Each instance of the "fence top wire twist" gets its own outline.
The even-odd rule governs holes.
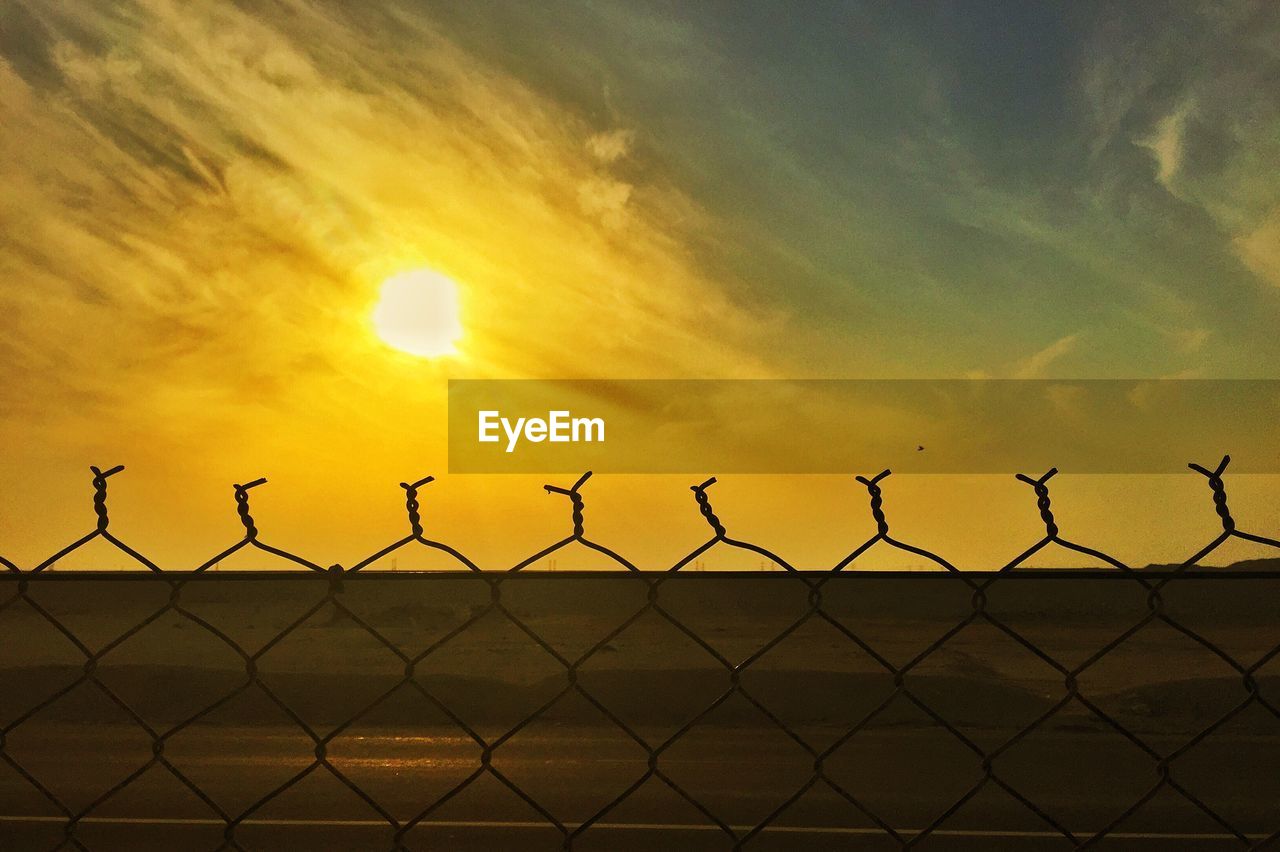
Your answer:
[[[406,491],[406,507],[412,535],[415,539],[421,539],[424,532],[421,522],[420,505],[417,498],[419,488],[434,481],[434,476],[427,476],[411,484],[402,482],[399,486]]]
[[[591,471],[587,471],[576,480],[572,486],[566,488],[549,484],[544,485],[544,489],[547,493],[568,496],[570,503],[572,530],[571,534],[514,565],[509,571],[519,572],[575,543],[592,551],[602,554],[623,569],[635,572],[641,570],[627,559],[613,550],[592,540],[585,535],[584,509],[585,505],[580,489],[593,475]]]
[[[31,569],[31,574],[37,574],[47,569],[66,556],[98,538],[102,538],[142,567],[153,572],[161,572],[160,568],[140,553],[126,544],[109,531],[110,520],[107,505],[107,480],[125,469],[123,464],[104,470],[91,465],[93,493],[93,507],[96,517],[95,528],[89,533],[53,554]]]
[[[444,553],[471,572],[485,570],[452,546],[426,537],[421,510],[420,489],[436,479],[429,475],[411,482],[402,482],[410,534],[346,568],[336,564],[324,569],[319,563],[263,542],[250,506],[250,491],[267,483],[266,477],[232,485],[235,507],[245,537],[194,568],[192,573],[202,573],[245,548],[252,548],[314,572],[332,575],[358,572],[412,542]],[[39,574],[99,537],[147,570],[155,573],[163,569],[111,533],[107,497],[108,479],[126,470],[122,464],[107,469],[91,466],[95,526],[90,532],[25,571],[16,563],[0,555],[0,572]],[[631,560],[586,536],[582,488],[594,474],[588,470],[568,487],[551,484],[543,485],[545,492],[569,498],[571,533],[505,570],[520,571],[533,566],[562,549],[575,543],[606,556],[620,567],[632,571],[640,570]],[[943,557],[892,538],[884,504],[882,483],[892,472],[887,469],[871,477],[858,475],[854,478],[866,488],[876,533],[837,563],[831,570],[842,571],[878,541],[921,557],[948,571],[960,571]],[[690,487],[699,512],[712,530],[712,537],[666,570],[678,572],[718,543],[757,553],[789,571],[797,570],[784,558],[767,548],[731,537],[711,503],[709,490],[718,480],[714,476]],[[1072,551],[1099,559],[1114,568],[1133,570],[1108,555],[1063,539],[1050,502],[1049,481],[1060,472],[1054,467],[1039,477],[1018,473],[1015,478],[1031,486],[1046,533],[1045,538],[1013,561],[1021,562],[1049,543],[1056,543]],[[1206,477],[1223,530],[1220,536],[1187,561],[1194,564],[1231,537],[1267,545],[1272,539],[1240,531],[1229,509],[1223,475],[1231,459],[1227,454],[1213,469],[1192,462],[1188,468]]]
[[[1227,498],[1222,475],[1230,461],[1230,455],[1225,455],[1217,467],[1211,471],[1200,465],[1192,463],[1187,467],[1204,475],[1212,492],[1216,512],[1221,518],[1224,531],[1229,532],[1235,530],[1235,524],[1227,505]]]
[[[797,569],[775,552],[767,548],[728,536],[726,529],[713,509],[707,491],[718,481],[714,476],[699,484],[690,486],[700,513],[712,529],[713,533],[712,537],[675,563],[668,571],[677,572],[714,547],[722,544],[729,548],[755,553],[775,563],[788,572],[797,573]]]

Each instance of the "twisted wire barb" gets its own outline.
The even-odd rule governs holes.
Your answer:
[[[1024,474],[1017,474],[1015,478],[1032,486],[1037,498],[1037,506],[1046,529],[1046,536],[1050,539],[1056,539],[1059,531],[1052,512],[1048,486],[1048,481],[1059,472],[1056,468],[1052,468],[1038,479],[1034,479]]]
[[[1230,455],[1224,455],[1223,459],[1215,469],[1211,471],[1200,465],[1191,462],[1188,467],[1207,477],[1208,484],[1213,494],[1213,500],[1217,514],[1221,518],[1224,531],[1229,533],[1235,530],[1235,524],[1227,505],[1227,499],[1222,474],[1230,462]]]
[[[94,465],[90,469],[94,475],[93,479],[94,495],[93,502],[95,514],[97,515],[97,530],[104,531],[108,528],[109,520],[106,504],[107,484],[107,478],[124,470],[124,465],[118,465],[104,472]]]
[[[104,539],[115,548],[146,569],[156,572],[161,571],[155,564],[112,534],[108,528],[110,522],[107,506],[107,479],[125,470],[124,465],[117,465],[105,471],[91,465],[93,493],[93,507],[96,518],[95,528],[89,533],[63,548],[41,562],[32,569],[32,574],[47,570],[66,557],[98,538]]]
[[[639,571],[634,564],[613,550],[586,537],[584,522],[584,508],[585,504],[580,492],[581,487],[591,478],[593,472],[587,471],[569,488],[546,484],[543,489],[549,494],[560,494],[570,498],[572,530],[570,535],[520,561],[510,569],[510,573],[516,573],[543,560],[574,543],[603,555],[616,564],[630,571]]]
[[[406,491],[406,508],[410,524],[411,533],[414,538],[419,539],[423,536],[424,530],[421,522],[420,507],[418,500],[418,489],[434,480],[434,476],[428,476],[411,484],[402,482],[399,486]]]
[[[571,501],[571,515],[573,526],[573,539],[581,539],[584,533],[584,518],[583,511],[585,505],[580,493],[580,488],[592,475],[592,471],[587,471],[568,489],[548,484],[543,486],[547,492],[561,494],[569,497]]]
[[[240,520],[246,531],[246,540],[255,541],[258,536],[258,530],[250,512],[248,491],[267,483],[267,478],[258,478],[246,484],[237,484],[233,486],[237,512]]]
[[[475,563],[461,552],[449,545],[425,537],[425,531],[422,525],[418,495],[419,489],[435,480],[434,476],[426,476],[411,483],[403,482],[399,485],[405,492],[405,502],[410,528],[409,535],[377,551],[353,565],[346,573],[350,574],[361,570],[412,543],[416,543],[428,549],[445,553],[455,562],[468,570],[477,572],[481,570]]]
[[[700,512],[712,528],[717,539],[724,539],[726,530],[712,509],[707,491],[717,481],[714,476],[698,485],[691,486]]]
[[[870,507],[872,515],[877,527],[877,532],[880,537],[888,536],[889,528],[883,508],[882,489],[878,483],[892,473],[887,469],[870,479],[859,475],[855,478],[867,488],[870,498]]]

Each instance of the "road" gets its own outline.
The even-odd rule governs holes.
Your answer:
[[[995,762],[996,773],[1083,837],[1103,826],[1158,779],[1154,767],[1114,735],[1097,729],[1041,731]],[[981,776],[979,762],[941,732],[901,726],[866,730],[832,756],[823,769],[907,836],[939,815]],[[811,760],[795,743],[768,729],[705,727],[673,747],[659,762],[664,773],[739,831],[748,831],[811,778]],[[573,828],[646,773],[647,757],[637,745],[611,730],[546,725],[523,733],[495,751],[492,765]],[[454,732],[407,735],[374,730],[337,739],[328,753],[333,765],[398,818],[407,820],[478,767],[479,746]],[[220,728],[209,726],[174,737],[164,754],[211,798],[233,815],[310,763],[311,744],[294,731],[268,728]],[[377,813],[322,768],[246,819],[235,836],[247,850],[390,850],[392,831]],[[91,850],[176,850],[217,848],[225,825],[216,813],[160,767],[154,767],[123,791],[92,810],[76,835]],[[22,727],[11,736],[7,752],[71,806],[80,808],[147,761],[149,743],[128,727],[48,725]],[[1176,766],[1175,776],[1247,833],[1280,828],[1280,807],[1269,779],[1280,762],[1280,737],[1215,737]],[[408,835],[409,849],[559,850],[563,837],[494,777],[485,774]],[[653,779],[574,843],[575,850],[730,849],[730,838],[660,782]],[[1010,796],[989,785],[918,847],[926,849],[1070,849],[1071,845]],[[896,849],[871,822],[820,782],[750,843],[749,849]],[[1150,801],[1103,849],[1232,849],[1241,845],[1185,800],[1166,789]],[[15,772],[0,766],[0,849],[52,849],[62,835],[62,819]],[[1037,768],[1071,766],[1071,777],[1046,777]],[[815,741],[830,740],[837,731],[806,731]],[[1151,737],[1157,749],[1174,743]],[[1225,772],[1221,755],[1235,755]]]

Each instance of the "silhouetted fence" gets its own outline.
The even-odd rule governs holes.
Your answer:
[[[1280,843],[1279,570],[1221,574],[1197,565],[1230,539],[1279,548],[1280,541],[1238,530],[1226,503],[1224,460],[1205,475],[1223,531],[1177,567],[1144,571],[1063,537],[1051,509],[1048,474],[1017,477],[1033,489],[1046,534],[999,571],[969,572],[890,535],[879,476],[863,478],[877,532],[828,571],[800,571],[766,548],[730,537],[708,498],[714,478],[691,488],[712,536],[666,571],[646,571],[585,535],[581,486],[545,488],[570,499],[572,533],[505,571],[483,571],[462,553],[425,535],[417,496],[427,479],[404,484],[410,533],[349,568],[320,565],[261,541],[248,496],[263,480],[233,487],[244,538],[190,572],[165,572],[109,530],[107,479],[122,469],[93,470],[95,529],[28,571],[0,558],[0,746],[0,829],[23,848],[90,849],[151,830],[199,829],[213,834],[168,848],[281,849],[259,832],[324,828],[364,832],[351,848],[464,848],[466,831],[498,832],[512,848],[770,848],[823,848],[867,842],[901,848],[988,837],[993,845],[1051,841],[1079,849],[1117,840],[1173,848],[1192,841],[1258,849]],[[54,571],[60,560],[99,537],[138,562],[139,572]],[[777,573],[681,572],[715,545],[756,553],[783,568]],[[364,569],[401,548],[429,547],[455,560],[461,571],[392,574]],[[618,571],[550,573],[524,570],[575,542],[617,563]],[[939,570],[928,574],[857,571],[856,559],[877,544],[914,554]],[[1104,570],[1015,571],[1051,543],[1106,564]],[[211,567],[249,547],[302,571],[213,573]],[[286,776],[247,793],[248,779],[263,768]],[[361,813],[337,819],[335,802],[344,796]],[[181,744],[202,741],[200,759],[183,758]],[[328,841],[289,848],[340,848]]]

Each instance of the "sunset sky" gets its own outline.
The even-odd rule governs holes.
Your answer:
[[[323,562],[352,562],[406,531],[399,481],[437,474],[422,494],[428,532],[472,552],[487,567],[505,567],[569,531],[567,500],[541,491],[542,477],[444,475],[447,378],[1280,377],[1280,5],[1273,2],[812,4],[629,2],[53,2],[0,1],[0,553],[26,567],[92,527],[88,464],[129,466],[111,485],[112,531],[175,568],[191,567],[238,536],[230,484],[268,476],[253,505],[264,538]],[[1064,531],[1137,563],[1184,558],[1219,530],[1202,476],[1072,477],[1065,470],[1053,493]],[[910,476],[884,483],[895,532],[977,569],[1013,556],[1042,533],[1030,488],[1008,476]],[[804,567],[828,567],[873,531],[864,490],[851,476],[726,476],[712,496],[731,533],[772,546]],[[703,476],[599,476],[586,487],[588,533],[660,569],[700,543],[708,533],[687,488]],[[453,356],[423,359],[386,346],[371,322],[383,280],[424,267],[457,281],[463,335]],[[1240,526],[1274,534],[1280,527],[1280,477],[1242,476],[1227,481]]]

